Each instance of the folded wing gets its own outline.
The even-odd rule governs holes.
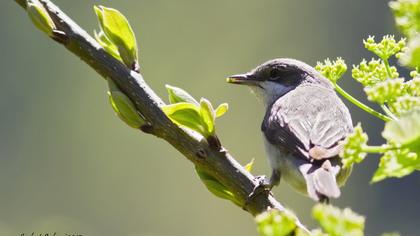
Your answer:
[[[317,201],[321,196],[334,197],[338,197],[340,194],[335,177],[339,170],[340,162],[338,158],[338,154],[341,149],[340,143],[348,134],[352,132],[352,124],[350,115],[346,107],[337,96],[335,92],[318,85],[302,85],[280,98],[272,105],[267,114],[262,125],[262,130],[270,143],[292,153],[294,157],[304,159],[306,166],[301,166],[300,170],[307,182],[308,190],[308,194]],[[323,164],[328,159],[329,165]]]

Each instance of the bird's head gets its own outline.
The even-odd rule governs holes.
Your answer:
[[[309,83],[319,84],[322,86],[332,87],[329,81],[312,67],[303,62],[294,59],[284,58],[279,58],[268,61],[258,66],[249,72],[242,74],[233,75],[227,78],[227,82],[235,84],[239,84],[248,85],[257,96],[262,98],[268,105],[275,100],[302,84]]]

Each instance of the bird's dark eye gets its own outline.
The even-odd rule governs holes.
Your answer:
[[[270,78],[271,80],[275,80],[278,79],[278,78],[281,74],[282,71],[278,68],[273,68],[270,72]]]

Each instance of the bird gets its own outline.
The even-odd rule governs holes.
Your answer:
[[[344,169],[338,153],[343,149],[343,141],[353,130],[352,120],[349,110],[336,93],[333,84],[314,68],[299,60],[287,58],[276,58],[263,63],[247,73],[232,75],[227,78],[227,83],[247,85],[264,104],[266,111],[261,126],[265,148],[272,171],[270,179],[260,182],[259,186],[269,191],[283,179],[295,190],[308,196],[316,202],[329,202],[331,198],[337,198],[341,195],[340,187],[344,185],[351,172],[351,167]]]

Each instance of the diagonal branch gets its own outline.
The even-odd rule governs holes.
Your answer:
[[[53,35],[53,39],[78,56],[105,78],[109,78],[118,86],[120,90],[126,94],[135,105],[138,112],[142,114],[149,124],[141,129],[145,132],[154,135],[167,141],[195,165],[205,172],[209,173],[229,189],[237,198],[246,211],[254,215],[264,212],[268,209],[275,208],[283,211],[284,207],[269,194],[264,193],[258,195],[245,205],[245,203],[249,195],[258,184],[258,181],[237,162],[224,148],[218,149],[211,146],[204,140],[199,140],[191,134],[180,128],[170,121],[160,108],[164,103],[145,82],[140,74],[134,71],[130,70],[122,63],[110,55],[86,32],[49,0],[40,0],[56,25],[57,30],[60,34]],[[26,8],[27,0],[15,0],[21,7]],[[306,231],[306,229],[300,222],[296,222],[298,226]]]

